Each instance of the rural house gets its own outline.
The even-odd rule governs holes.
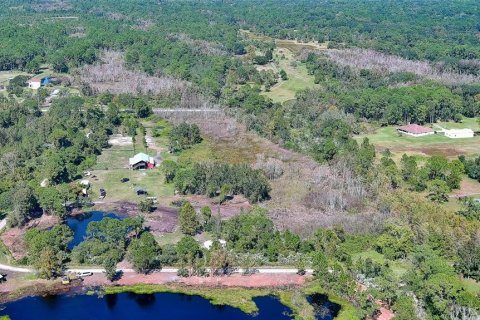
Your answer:
[[[471,129],[466,128],[464,129],[444,129],[443,131],[446,137],[451,138],[473,138],[474,136],[474,131]]]
[[[156,163],[154,158],[144,153],[138,153],[133,157],[129,159],[129,165],[131,169],[136,169],[134,170],[143,169],[151,169],[155,167],[155,163]]]
[[[402,126],[398,128],[397,129],[398,132],[415,137],[425,136],[427,135],[434,134],[434,132],[431,128],[425,127],[415,124],[410,124],[408,125]]]
[[[37,77],[32,77],[28,82],[28,87],[35,90],[39,89],[41,86],[45,86],[46,85],[50,82],[50,78],[48,77],[39,78]]]

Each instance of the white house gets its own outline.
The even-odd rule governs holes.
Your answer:
[[[42,81],[40,78],[31,78],[28,82],[28,87],[31,89],[37,90],[38,89],[41,87]]]
[[[474,131],[471,129],[467,129],[444,129],[443,131],[446,137],[453,138],[470,138],[474,137]]]

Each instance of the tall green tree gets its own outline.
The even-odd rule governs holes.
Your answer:
[[[132,263],[133,267],[137,272],[146,273],[156,269],[160,269],[160,261],[161,249],[152,234],[148,232],[143,232],[138,239],[133,239],[128,248],[127,255],[127,259]]]
[[[193,207],[189,201],[185,201],[179,211],[179,223],[181,232],[188,235],[195,235],[199,229],[200,225],[198,221],[196,213]]]

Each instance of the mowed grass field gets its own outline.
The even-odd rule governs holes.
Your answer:
[[[437,155],[443,155],[451,159],[456,159],[461,155],[465,155],[468,157],[475,157],[480,155],[480,136],[476,136],[472,138],[452,139],[440,134],[429,135],[422,137],[413,137],[406,135],[400,135],[397,131],[397,126],[390,126],[377,129],[374,133],[359,135],[355,137],[359,142],[366,137],[375,145],[377,152],[381,152],[388,148],[392,153],[394,159],[398,165],[403,154],[414,155],[421,161],[428,156]],[[460,189],[451,191],[452,198],[445,205],[452,210],[458,210],[460,207],[456,197],[467,196],[474,196],[480,194],[480,183],[464,175]],[[445,129],[464,128],[470,128],[476,131],[480,130],[478,123],[475,118],[465,118],[462,123],[446,122],[440,122],[434,125],[434,130],[440,130],[440,127]]]
[[[150,170],[130,170],[128,167],[128,159],[138,152],[144,152],[152,156],[160,152],[162,159],[169,158],[169,153],[159,151],[166,147],[166,136],[154,137],[156,149],[148,148],[144,148],[141,135],[137,133],[135,147],[135,152],[132,144],[128,145],[115,145],[104,150],[97,160],[97,164],[92,169],[92,173],[95,177],[88,178],[91,183],[91,189],[93,197],[98,197],[100,187],[107,191],[107,196],[103,201],[108,202],[121,201],[138,202],[143,198],[135,194],[135,187],[142,187],[147,191],[149,196],[157,197],[159,205],[169,206],[171,197],[174,195],[174,188],[173,184],[165,184],[163,175],[158,167]],[[123,178],[129,178],[128,182],[123,183],[119,180]]]
[[[378,151],[382,151],[388,148],[394,155],[397,160],[405,153],[411,155],[427,156],[438,155],[444,155],[451,159],[457,158],[460,155],[475,156],[480,154],[480,136],[470,138],[452,139],[439,134],[430,135],[422,137],[413,137],[406,135],[400,135],[397,131],[397,126],[390,126],[377,129],[374,133],[359,135],[354,138],[360,141],[366,137],[373,143]],[[471,128],[478,131],[478,124],[476,124],[474,119],[467,119],[462,124],[450,123],[438,123],[444,128]]]

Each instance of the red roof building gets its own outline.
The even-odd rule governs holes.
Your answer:
[[[397,129],[398,132],[405,134],[416,137],[434,134],[434,130],[430,128],[421,126],[416,124],[411,124],[403,126],[402,126],[398,128]]]

